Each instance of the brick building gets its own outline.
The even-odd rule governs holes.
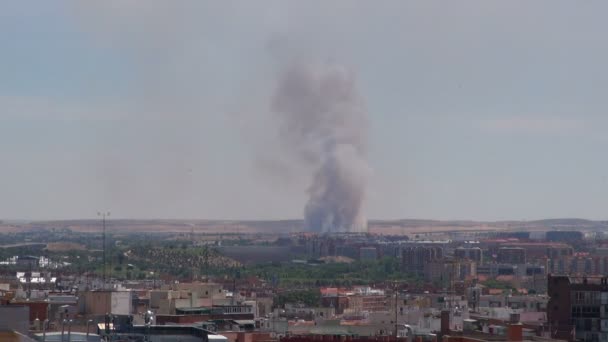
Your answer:
[[[580,339],[586,341],[608,341],[608,277],[584,277],[554,276],[548,275],[548,293],[550,297],[547,307],[547,315],[548,325],[553,337],[570,340]]]

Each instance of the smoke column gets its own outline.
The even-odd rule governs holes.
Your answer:
[[[272,104],[272,111],[279,117],[281,141],[290,154],[313,168],[312,182],[308,189],[309,198],[304,210],[306,230],[324,232],[363,232],[367,230],[367,224],[364,212],[364,206],[369,168],[366,158],[367,138],[368,133],[367,112],[363,100],[357,90],[355,76],[351,71],[339,65],[294,63],[281,73]]]

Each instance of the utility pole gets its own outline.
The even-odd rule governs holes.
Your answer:
[[[195,272],[195,267],[199,260],[199,258],[198,253],[197,255],[195,251],[194,230],[194,226],[192,223],[191,227],[190,238],[192,251],[192,255],[191,276],[191,282],[194,283],[196,277]]]
[[[232,292],[231,305],[233,306],[235,305],[236,287],[236,273],[233,277]]]
[[[103,261],[103,288],[105,288],[106,282],[106,217],[110,217],[110,212],[98,212],[98,216],[102,218],[102,239]]]
[[[205,280],[208,284],[209,280],[209,247],[210,246],[206,245],[204,250],[204,254],[205,272],[205,276],[206,280]]]
[[[393,287],[395,299],[394,302],[394,314],[395,318],[394,323],[394,335],[396,339],[398,335],[398,299],[397,282],[394,282]]]

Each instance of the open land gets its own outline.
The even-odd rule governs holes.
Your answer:
[[[580,219],[553,219],[530,221],[497,221],[493,222],[475,221],[449,221],[404,219],[405,220],[369,220],[369,232],[373,234],[386,235],[404,235],[463,231],[464,232],[513,231],[521,230],[532,231],[555,230],[576,230],[599,231],[608,228],[608,221],[595,221]],[[244,234],[279,234],[299,232],[303,231],[303,220],[249,221],[225,220],[153,220],[119,219],[107,221],[107,231],[115,233],[125,232],[134,233],[182,233],[239,235]],[[76,232],[88,233],[99,232],[101,228],[101,220],[65,220],[60,221],[0,222],[0,233],[11,233],[31,230],[66,229]]]

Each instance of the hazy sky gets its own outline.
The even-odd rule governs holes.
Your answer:
[[[0,217],[41,219],[94,217],[97,210],[110,210],[115,217],[150,218],[210,218],[265,219],[302,217],[310,174],[281,154],[276,126],[268,112],[281,63],[292,58],[333,61],[356,72],[358,88],[369,110],[371,179],[367,204],[368,218],[527,219],[554,217],[608,218],[607,110],[608,106],[608,4],[604,1],[272,1],[105,1],[1,2],[0,11]]]

